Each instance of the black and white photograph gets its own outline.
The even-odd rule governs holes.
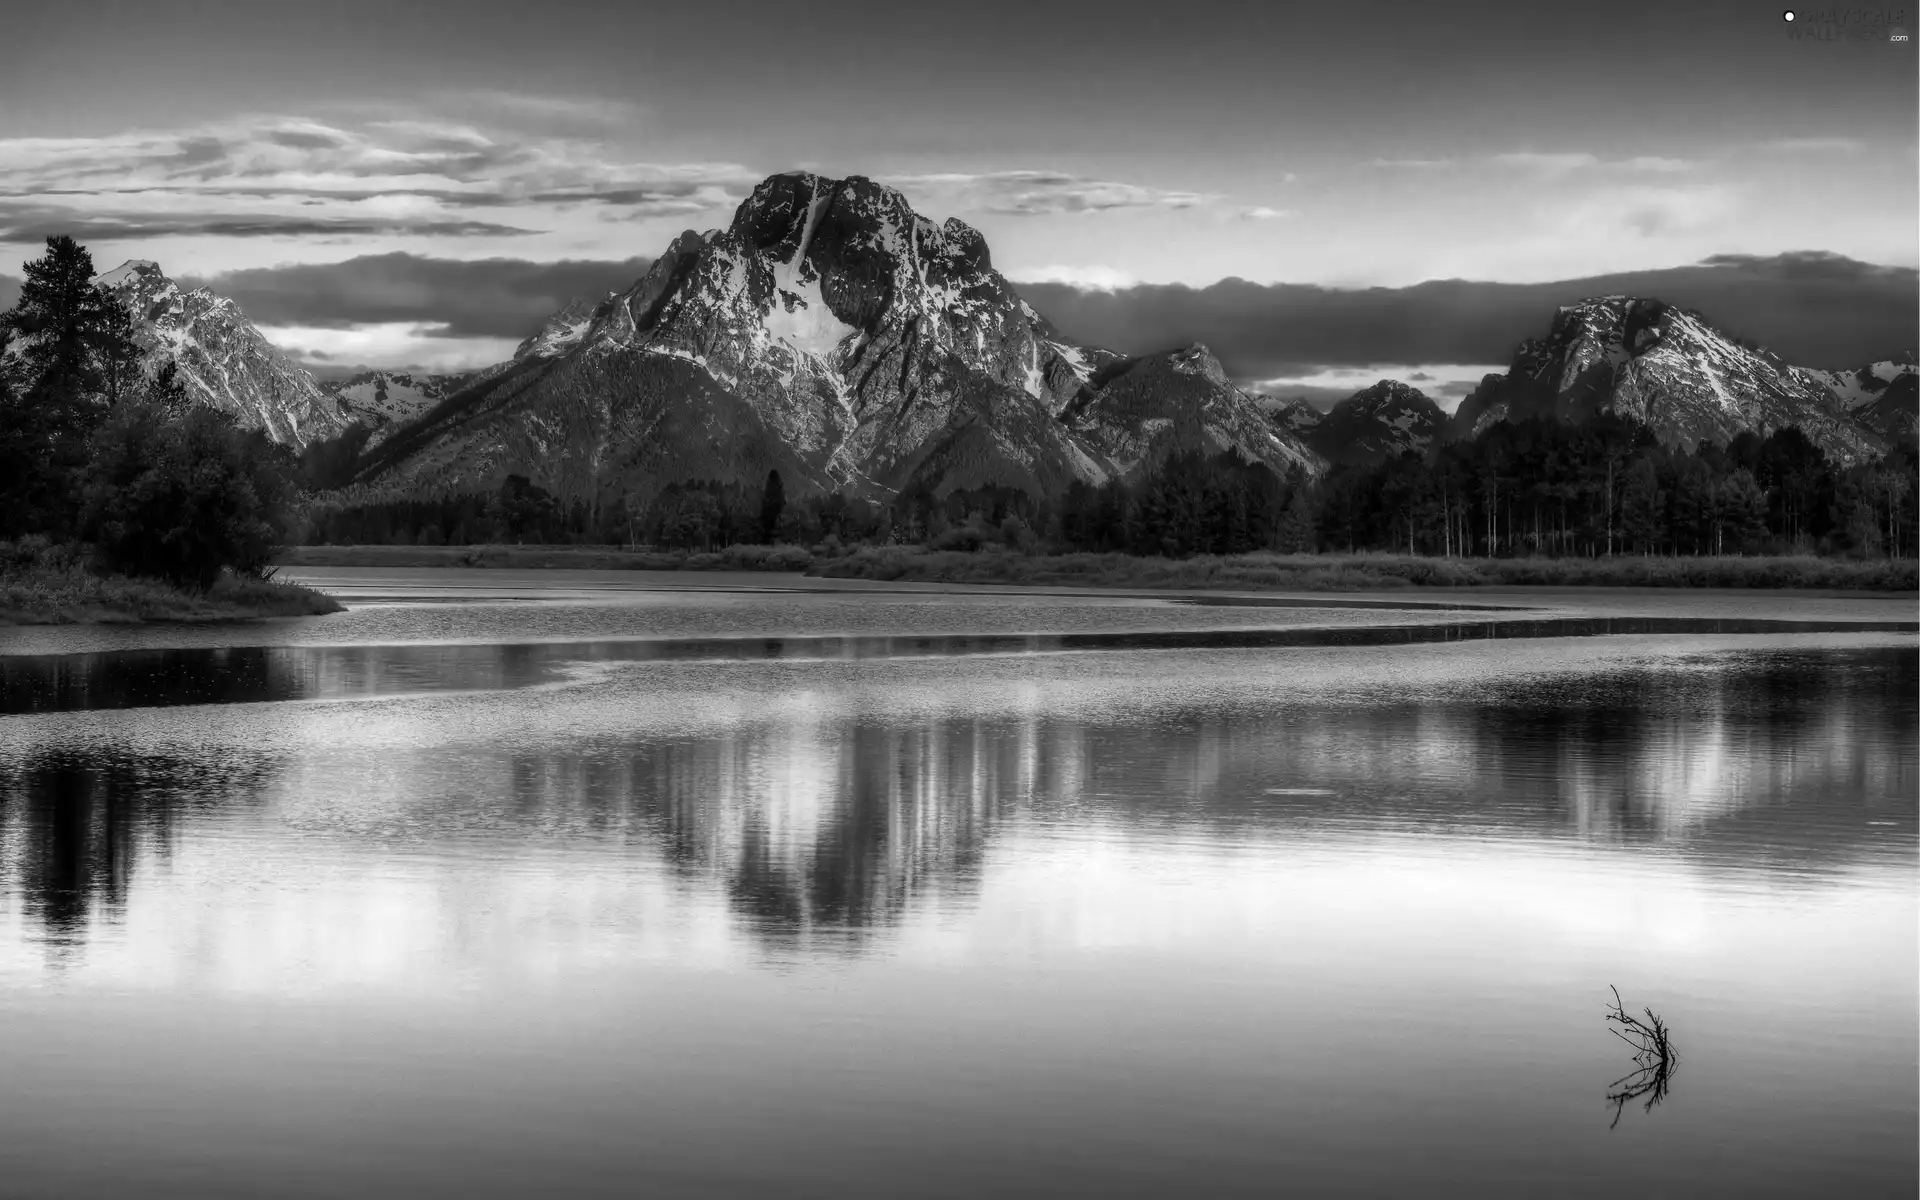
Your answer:
[[[0,8],[0,1200],[1269,1198],[1912,1198],[1920,1188],[1920,365],[1920,9],[1713,1],[1082,0],[13,0]]]

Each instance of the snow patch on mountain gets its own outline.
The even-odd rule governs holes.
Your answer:
[[[1505,375],[1490,375],[1456,410],[1450,436],[1474,437],[1498,420],[1549,416],[1577,420],[1607,411],[1640,421],[1670,441],[1690,450],[1705,439],[1725,444],[1744,430],[1765,434],[1793,424],[1842,462],[1860,461],[1881,455],[1888,445],[1882,434],[1849,416],[1844,397],[1809,372],[1791,366],[1764,349],[1742,343],[1710,326],[1699,314],[1651,299],[1608,295],[1560,308],[1546,337],[1523,342]]]
[[[183,292],[152,260],[130,260],[94,279],[127,308],[134,324],[134,336],[144,353],[144,370],[153,375],[171,360],[188,397],[230,414],[242,427],[263,429],[272,439],[298,447],[341,433],[350,422],[335,399],[323,392],[311,374],[269,343],[230,300],[204,287]]]

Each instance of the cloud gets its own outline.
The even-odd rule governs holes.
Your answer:
[[[1487,375],[1504,372],[1506,365],[1441,363],[1419,364],[1369,363],[1360,365],[1304,364],[1279,377],[1249,380],[1247,385],[1256,391],[1279,397],[1298,397],[1323,410],[1362,389],[1382,381],[1392,380],[1413,385],[1450,413]]]
[[[1795,254],[1763,259],[1726,255],[1697,265],[1536,284],[1434,281],[1403,288],[1338,289],[1306,285],[1262,285],[1232,278],[1199,289],[1178,285],[1135,285],[1099,290],[1057,282],[1022,283],[1021,293],[1068,335],[1128,353],[1144,353],[1204,340],[1237,378],[1268,379],[1295,375],[1304,368],[1379,364],[1507,363],[1519,341],[1546,333],[1556,307],[1600,294],[1648,295],[1699,310],[1729,334],[1757,339],[1799,365],[1828,368],[1854,367],[1911,348],[1920,319],[1920,271],[1868,264],[1832,255]]]
[[[1863,263],[1840,254],[1824,251],[1794,251],[1771,256],[1743,254],[1716,254],[1703,260],[1702,265],[1736,271],[1745,276],[1792,284],[1832,284],[1845,287],[1858,285],[1899,288],[1911,283],[1915,275],[1914,269]]]
[[[1290,212],[1265,206],[1254,206],[1242,209],[1237,215],[1242,219],[1249,220],[1267,220],[1283,218],[1292,215]]]
[[[178,235],[340,237],[401,235],[487,237],[534,233],[568,221],[627,221],[732,208],[761,175],[735,162],[635,162],[584,133],[510,137],[463,121],[390,113],[381,119],[322,121],[300,116],[260,116],[181,129],[69,138],[0,138],[0,222],[17,242],[54,227],[104,238],[146,238]],[[479,112],[516,111],[523,118],[577,126],[611,122],[622,107],[483,92]]]
[[[1646,155],[1615,159],[1604,159],[1589,152],[1509,152],[1490,155],[1488,161],[1496,165],[1524,170],[1549,179],[1560,178],[1576,172],[1593,171],[1670,174],[1692,170],[1693,161],[1673,157]]]
[[[1368,164],[1373,167],[1385,169],[1428,170],[1449,168],[1455,164],[1449,159],[1401,158],[1397,159],[1375,158]]]
[[[1512,152],[1490,155],[1490,161],[1498,165],[1520,168],[1548,175],[1557,175],[1597,165],[1599,160],[1594,154],[1581,152]]]
[[[532,94],[493,89],[468,89],[436,93],[427,99],[434,110],[467,114],[468,118],[548,133],[595,135],[631,128],[645,120],[647,109],[628,100],[602,97]]]
[[[577,298],[594,299],[631,286],[651,265],[648,259],[566,261],[542,263],[506,258],[463,261],[392,252],[329,264],[306,264],[242,270],[203,279],[184,279],[184,285],[204,284],[233,300],[259,326],[315,330],[350,330],[368,326],[432,328],[434,337],[521,339],[535,332],[546,317]],[[308,336],[307,343],[333,354],[343,349]]]
[[[1708,231],[1731,216],[1737,199],[1735,189],[1721,185],[1632,185],[1587,189],[1559,215],[1559,225],[1565,237],[1585,239],[1639,237],[1648,238]]]
[[[454,336],[446,325],[411,322],[392,322],[345,328],[259,325],[260,333],[290,357],[329,376],[354,373],[371,368],[441,372],[468,370],[509,359],[518,339]]]
[[[1110,291],[1134,286],[1137,282],[1135,277],[1120,269],[1097,265],[1083,266],[1049,265],[1033,268],[1019,269],[1008,273],[1008,278],[1018,284],[1058,284],[1073,288],[1092,291]]]
[[[1695,165],[1691,160],[1661,156],[1636,156],[1616,161],[1615,165],[1625,170],[1658,173],[1675,173],[1691,170]]]
[[[1770,140],[1762,143],[1764,149],[1786,153],[1855,153],[1865,149],[1865,143],[1859,139],[1841,136],[1810,136],[1806,137],[1790,137]]]
[[[1008,215],[1031,216],[1064,213],[1096,213],[1127,209],[1159,208],[1182,209],[1214,204],[1222,198],[1216,194],[1153,188],[1127,183],[1089,179],[1067,173],[1032,170],[1013,170],[987,173],[941,173],[887,177],[881,181],[907,192],[930,196],[949,207]]]
[[[333,238],[382,235],[425,237],[493,237],[522,235],[535,231],[485,222],[465,220],[435,220],[324,218],[307,219],[240,215],[204,218],[126,213],[101,215],[16,214],[0,201],[0,243],[39,244],[49,237],[66,234],[81,242],[130,240],[192,235],[245,238],[268,237],[302,237]]]

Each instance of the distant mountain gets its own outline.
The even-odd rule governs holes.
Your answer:
[[[229,300],[203,287],[184,292],[151,261],[132,260],[94,280],[125,304],[135,320],[135,339],[146,353],[147,370],[156,371],[170,358],[177,366],[178,378],[193,399],[231,414],[242,427],[264,429],[273,440],[298,446],[337,435],[350,423],[333,397],[324,393],[311,374],[273,347]]]
[[[1444,429],[1448,416],[1432,399],[1410,385],[1394,380],[1382,380],[1336,404],[1307,434],[1308,444],[1331,463],[1357,465],[1374,464],[1410,451],[1423,454]]]
[[[1325,419],[1325,414],[1308,403],[1304,397],[1275,397],[1258,392],[1252,393],[1253,401],[1269,422],[1285,433],[1297,439],[1305,439]]]
[[[563,497],[592,499],[695,478],[757,483],[779,469],[790,493],[846,488],[877,493],[997,485],[1053,494],[1074,480],[1098,482],[1178,445],[1235,445],[1278,466],[1318,466],[1311,451],[1262,420],[1252,398],[1232,386],[1205,349],[1130,359],[1065,339],[994,269],[983,237],[958,219],[938,224],[915,213],[900,193],[859,176],[838,180],[798,172],[764,179],[723,230],[682,233],[633,287],[592,307],[569,306],[522,346],[514,361],[396,432],[369,458],[363,478],[415,495],[486,489],[512,471]],[[1169,386],[1199,409],[1150,394],[1148,381]]]
[[[1920,436],[1920,368],[1916,368],[1914,354],[1910,351],[1896,359],[1870,364],[1852,371],[1830,372],[1795,368],[1803,378],[1827,391],[1854,419],[1891,441],[1912,446]]]
[[[395,427],[417,417],[482,374],[478,371],[451,374],[427,375],[375,370],[340,379],[320,381],[321,391],[335,399],[342,414],[348,421],[369,426],[373,431],[368,444],[375,444]]]
[[[1853,418],[1831,388],[1763,349],[1745,344],[1707,324],[1698,314],[1652,299],[1611,295],[1560,308],[1547,337],[1523,342],[1506,375],[1491,375],[1460,405],[1446,431],[1450,437],[1472,437],[1499,419],[1551,415],[1577,420],[1608,411],[1644,422],[1664,438],[1690,450],[1703,439],[1725,443],[1744,430],[1767,432],[1794,424],[1841,462],[1877,457],[1887,449],[1886,437]]]
[[[1278,470],[1314,475],[1325,468],[1319,458],[1293,431],[1271,421],[1258,396],[1234,386],[1216,357],[1203,344],[1195,343],[1185,349],[1135,358],[1112,358],[1089,378],[1088,384],[1062,412],[1062,420],[1124,473],[1135,474],[1177,452],[1198,452],[1210,456],[1233,448]]]

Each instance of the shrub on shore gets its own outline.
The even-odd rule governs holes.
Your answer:
[[[1327,591],[1349,591],[1385,588],[1515,586],[1798,589],[1868,591],[1911,591],[1920,585],[1920,572],[1914,559],[1851,560],[1816,557],[1657,557],[1472,559],[1393,555],[1284,555],[1268,553],[1171,559],[1088,553],[1035,556],[1007,553],[942,552],[913,547],[878,547],[817,561],[808,573],[818,576],[885,580]]]
[[[256,576],[224,574],[205,589],[176,585],[159,579],[104,573],[94,570],[82,548],[31,536],[15,542],[0,542],[0,625],[232,620],[252,617],[310,615],[341,611],[341,606],[329,596],[305,587]]]
[[[285,566],[459,567],[644,570],[803,571],[815,561],[815,554],[803,547],[791,545],[742,545],[710,551],[639,549],[610,545],[340,546],[300,546],[283,549],[277,560]]]
[[[1663,557],[1466,559],[1384,554],[1280,554],[1268,552],[1173,559],[1110,553],[1029,554],[987,545],[976,551],[932,549],[914,545],[863,546],[846,549],[827,543],[812,548],[790,545],[737,545],[710,552],[630,549],[616,546],[484,546],[462,547],[351,546],[293,547],[282,555],[283,564],[305,566],[444,566],[626,570],[799,571],[815,577],[964,583],[1338,591],[1409,588],[1557,586],[1566,587],[1728,588],[1872,591],[1912,591],[1918,583],[1915,559],[1865,560],[1818,557]]]

